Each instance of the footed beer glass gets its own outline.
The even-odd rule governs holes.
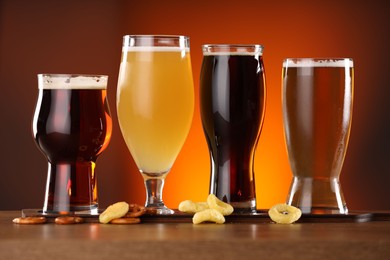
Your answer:
[[[38,78],[39,93],[33,120],[33,136],[39,148],[48,160],[48,171],[43,213],[66,214],[80,212],[86,214],[98,214],[97,181],[95,170],[97,157],[105,150],[110,140],[112,129],[112,123],[108,103],[106,90],[108,77],[97,75],[40,74]]]
[[[162,196],[164,181],[185,141],[191,125],[194,107],[194,90],[191,66],[189,38],[184,36],[144,35],[124,36],[117,92],[117,108],[120,127],[123,137],[138,168],[144,179],[146,190],[146,207],[153,209],[159,214],[171,214],[174,212],[166,207],[163,201]]]
[[[343,59],[334,58],[324,59],[306,59],[286,59],[283,64],[283,113],[285,136],[290,164],[293,174],[293,179],[286,203],[300,208],[303,213],[322,214],[346,214],[348,210],[341,188],[339,178],[347,148],[350,133],[353,102],[353,86],[354,72],[353,61],[347,58]]]

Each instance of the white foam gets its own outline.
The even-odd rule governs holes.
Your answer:
[[[167,46],[124,46],[122,50],[124,52],[180,52],[184,51],[186,52],[190,52],[190,48],[188,47]]]
[[[307,58],[309,59],[288,59],[284,60],[283,65],[283,67],[353,67],[353,60],[348,58],[334,59],[311,59]]]
[[[207,45],[202,45],[202,49],[204,57],[205,56],[257,56],[257,57],[262,55],[263,51],[263,46],[258,44],[205,44]]]
[[[204,52],[203,55],[206,56],[258,56],[263,54],[260,52]]]
[[[108,76],[100,75],[78,75],[56,74],[38,74],[38,88],[41,89],[107,89]]]

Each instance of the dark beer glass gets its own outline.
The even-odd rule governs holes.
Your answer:
[[[73,212],[83,212],[87,214],[97,214],[98,206],[97,181],[95,170],[97,157],[104,151],[110,140],[112,129],[112,124],[106,93],[108,76],[91,75],[38,74],[39,93],[33,121],[33,136],[39,148],[48,160],[48,169],[46,189],[43,209],[43,213],[50,213],[67,214]]]
[[[283,68],[283,113],[285,136],[289,159],[293,175],[290,191],[286,203],[300,208],[303,213],[320,214],[347,214],[348,210],[342,191],[339,178],[347,149],[351,126],[353,102],[353,88],[354,70],[352,58],[328,58],[322,59],[304,58],[284,59]]]
[[[214,194],[220,199],[232,205],[237,213],[252,213],[256,211],[256,202],[254,168],[254,159],[255,151],[261,130],[265,111],[266,90],[264,68],[262,56],[262,46],[258,45],[203,45],[203,60],[200,81],[200,106],[202,123],[210,154],[211,169],[210,188],[210,193]]]

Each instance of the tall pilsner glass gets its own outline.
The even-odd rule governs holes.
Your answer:
[[[231,204],[236,213],[254,213],[256,209],[256,200],[254,168],[254,157],[264,118],[266,96],[265,75],[262,55],[263,47],[259,45],[223,45],[203,45],[203,60],[200,81],[200,97],[201,103],[200,108],[203,128],[209,149],[211,166],[210,193],[214,194],[220,199]]]
[[[118,81],[117,98],[117,108],[120,127],[127,146],[144,179],[146,190],[146,207],[154,209],[159,214],[171,214],[174,212],[165,206],[162,197],[162,193],[165,179],[185,141],[191,125],[194,107],[194,90],[190,56],[189,38],[185,36],[129,35],[124,37],[123,50]]]
[[[285,135],[290,164],[293,174],[293,179],[287,200],[288,204],[299,207],[303,213],[322,214],[346,214],[348,210],[340,185],[339,178],[347,148],[351,125],[353,101],[353,80],[354,72],[352,59],[285,59],[283,66],[283,112]]]

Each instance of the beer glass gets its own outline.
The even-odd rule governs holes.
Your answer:
[[[123,137],[132,156],[144,180],[146,191],[146,207],[152,209],[159,214],[173,214],[172,210],[165,206],[162,196],[164,181],[183,145],[190,129],[194,107],[194,90],[191,66],[189,38],[185,36],[141,35],[126,35],[123,39],[123,48],[118,81],[117,96],[117,107],[119,123]]]
[[[95,170],[97,157],[105,150],[110,140],[112,129],[112,124],[106,93],[108,76],[96,75],[38,74],[39,93],[33,120],[33,135],[36,143],[48,161],[48,169],[46,189],[43,209],[43,213],[67,214],[77,212],[81,212],[85,214],[98,214],[97,180]]]
[[[282,74],[283,78],[283,91],[282,95],[284,128],[289,160],[293,174],[293,178],[288,197],[287,203],[300,208],[303,213],[320,214],[346,214],[348,210],[341,188],[339,178],[347,148],[350,133],[353,102],[353,82],[354,72],[352,59],[345,58],[309,59],[284,59]]]
[[[210,154],[211,173],[210,182],[210,193],[214,194],[220,199],[232,205],[236,213],[254,213],[256,209],[256,202],[254,168],[254,155],[264,119],[266,94],[264,67],[262,56],[263,47],[259,45],[203,45],[203,59],[200,80],[200,109],[203,128]]]

